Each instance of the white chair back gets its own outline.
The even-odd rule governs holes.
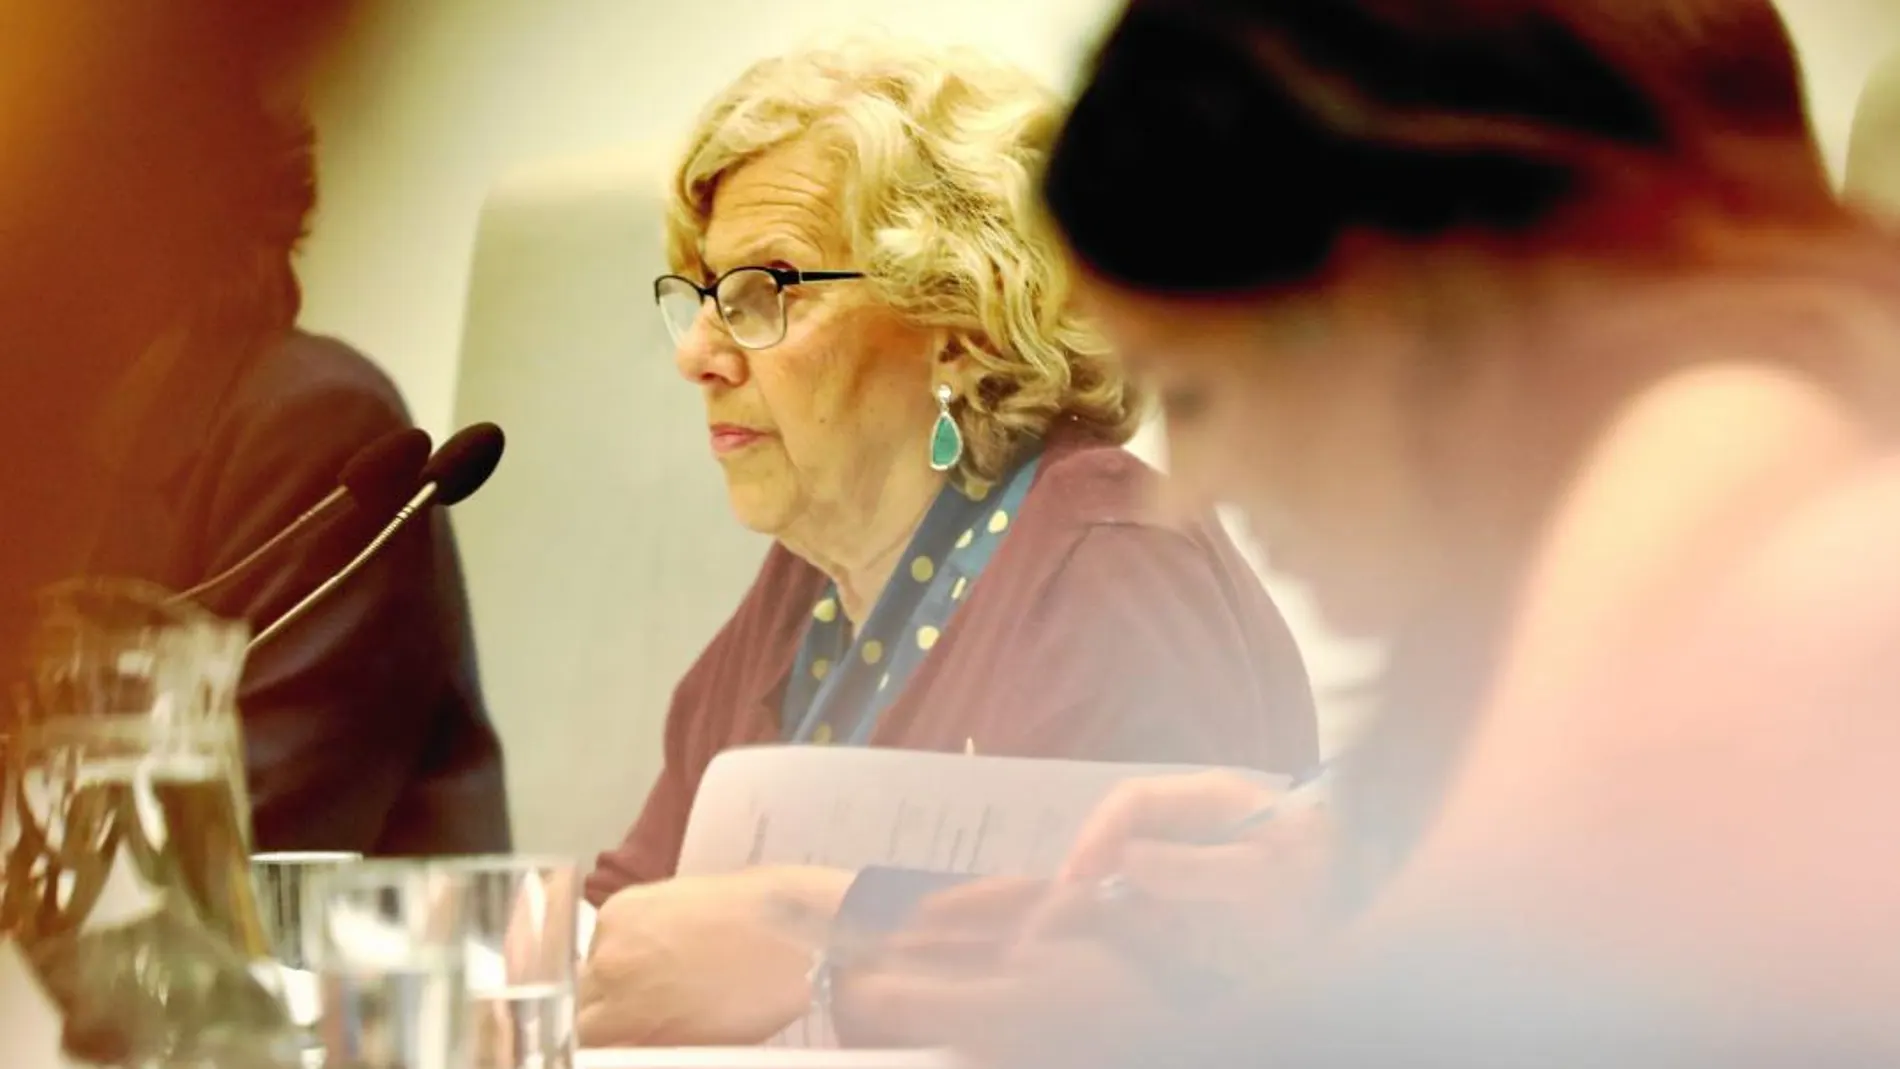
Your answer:
[[[662,728],[672,688],[743,595],[768,544],[736,523],[708,446],[702,401],[675,372],[669,339],[652,303],[651,278],[660,273],[661,173],[669,154],[632,151],[538,165],[499,183],[482,212],[474,253],[455,409],[457,423],[493,419],[509,436],[508,452],[490,488],[458,508],[457,525],[466,565],[486,694],[504,744],[518,850],[584,856],[617,843],[637,813],[661,760]]]

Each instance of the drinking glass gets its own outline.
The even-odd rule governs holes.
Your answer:
[[[303,903],[304,952],[317,977],[319,1012],[317,1031],[326,1069],[467,1069],[469,1024],[465,961],[467,931],[466,878],[455,870],[422,861],[368,861],[311,874]]]
[[[579,870],[571,859],[493,856],[460,859],[446,864],[464,875],[469,915],[467,974],[473,1019],[474,1069],[572,1069],[575,1045],[574,1027]]]
[[[310,970],[309,959],[304,947],[303,903],[308,882],[321,874],[362,860],[361,853],[336,851],[263,852],[252,855],[250,861],[263,930],[275,962],[287,969]]]
[[[302,1042],[308,1052],[320,1048],[314,1030],[320,1011],[316,980],[305,948],[302,909],[308,882],[316,875],[362,860],[360,854],[352,852],[270,852],[251,855],[251,867],[263,928],[277,966],[278,988],[294,1024],[302,1031]]]

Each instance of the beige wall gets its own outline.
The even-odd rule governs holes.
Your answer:
[[[1834,174],[1842,174],[1855,105],[1873,67],[1900,42],[1900,0],[1777,0],[1796,37],[1807,76],[1810,108]]]

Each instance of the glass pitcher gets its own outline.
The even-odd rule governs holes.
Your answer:
[[[22,689],[19,727],[9,743],[0,926],[21,944],[65,1018],[65,1046],[72,1056],[107,1066],[213,1065],[243,1069],[295,1065],[296,1035],[263,966],[269,953],[249,873],[250,813],[235,700],[247,631],[147,584],[81,579],[43,592]]]

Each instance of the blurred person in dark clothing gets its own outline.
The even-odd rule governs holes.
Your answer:
[[[314,164],[297,78],[319,34],[347,5],[329,0],[47,4],[0,0],[7,32],[0,36],[0,442],[0,515],[0,658],[17,665],[36,589],[81,574],[142,578],[181,591],[226,568],[329,492],[350,456],[411,420],[390,379],[347,345],[294,330],[300,299],[290,260],[314,204]],[[510,842],[498,741],[481,702],[459,565],[445,517],[414,525],[344,590],[250,660],[240,692],[257,848],[430,854],[505,851]],[[260,628],[293,604],[354,548],[335,530],[302,542],[211,599],[210,609]]]
[[[1900,998],[1900,856],[1892,848],[1900,767],[1900,376],[1900,257],[1890,233],[1838,204],[1818,163],[1786,27],[1764,0],[1134,0],[1103,48],[1046,176],[1048,202],[1087,273],[1089,300],[1120,351],[1155,375],[1166,404],[1174,476],[1245,506],[1274,563],[1305,580],[1335,625],[1393,642],[1382,713],[1362,750],[1342,761],[1332,820],[1223,831],[1279,797],[1220,777],[1151,781],[1110,802],[1053,888],[972,885],[938,896],[883,953],[836,974],[838,1010],[869,1042],[953,1043],[996,1062],[1027,1065],[1523,1066],[1851,1066],[1900,1062],[1891,1009]],[[1295,928],[1247,960],[1201,953]],[[1192,200],[1212,221],[1168,210]]]

